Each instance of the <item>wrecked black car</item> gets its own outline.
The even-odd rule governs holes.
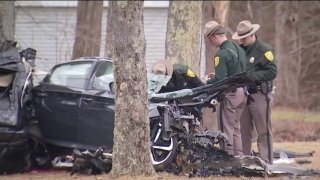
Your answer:
[[[34,64],[36,50],[30,48],[20,51],[16,47],[16,42],[6,41],[2,46],[2,51],[0,54],[0,172],[4,171],[9,172],[15,171],[17,169],[25,169],[28,165],[28,156],[29,154],[28,139],[26,127],[29,112],[32,110],[26,106],[30,101],[29,97],[31,89],[31,79],[32,67]],[[31,65],[30,68],[26,68],[25,64]]]
[[[35,111],[35,119],[38,123],[42,137],[49,143],[65,147],[85,149],[95,149],[101,145],[105,145],[110,151],[113,143],[114,113],[114,94],[112,90],[113,74],[112,61],[107,59],[89,58],[82,61],[77,60],[62,64],[56,65],[43,80],[40,84],[33,89],[33,103]]]
[[[85,150],[96,150],[99,146],[104,146],[105,152],[112,152],[113,140],[115,97],[113,86],[113,64],[110,59],[95,57],[85,57],[72,61],[56,65],[52,69],[37,86],[33,88],[32,104],[34,109],[33,126],[30,127],[32,136],[38,141],[38,152],[37,156],[42,155],[41,161],[37,162],[40,165],[44,165],[53,158],[49,146],[53,145],[71,150],[75,148]],[[153,145],[152,159],[156,169],[161,169],[172,160],[174,153],[172,153],[177,142],[171,139],[167,139]],[[149,76],[149,93],[157,92],[171,77],[157,77],[159,80]],[[155,126],[159,116],[156,105],[150,104],[149,106],[150,124],[151,128]]]

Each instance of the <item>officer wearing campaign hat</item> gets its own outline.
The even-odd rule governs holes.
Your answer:
[[[252,135],[255,125],[258,135],[257,144],[260,156],[264,160],[269,163],[272,163],[273,155],[272,134],[270,117],[271,111],[270,106],[272,86],[272,80],[276,78],[277,74],[277,69],[272,49],[269,45],[258,39],[255,33],[259,30],[260,26],[259,24],[252,24],[249,20],[240,21],[237,27],[237,31],[233,34],[232,38],[240,41],[241,47],[246,51],[247,59],[247,72],[248,76],[254,83],[248,86],[248,102],[241,117],[241,132],[244,155],[251,155]]]
[[[185,65],[179,64],[173,64],[173,65],[167,60],[159,60],[153,65],[152,69],[152,73],[156,74],[167,75],[171,77],[168,83],[160,89],[159,93],[169,92],[190,88],[194,88],[199,86],[204,85],[204,84],[198,76],[190,69]]]
[[[233,75],[240,73],[246,70],[246,58],[244,50],[235,43],[228,40],[225,34],[223,27],[215,21],[210,21],[205,24],[204,31],[204,35],[210,42],[214,46],[220,48],[214,57],[215,75],[214,77],[207,80],[207,83],[213,83],[217,81],[222,80]],[[219,129],[223,132],[228,136],[228,144],[225,142],[220,144],[220,147],[232,155],[242,155],[242,143],[240,129],[240,116],[242,112],[245,105],[245,100],[246,100],[244,88],[240,86],[239,88],[235,88],[229,91],[224,92],[225,95],[223,100],[219,104],[217,108],[217,117],[218,121]]]

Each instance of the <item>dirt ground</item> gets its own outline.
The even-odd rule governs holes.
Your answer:
[[[304,164],[301,166],[312,169],[320,169],[320,113],[315,114],[309,113],[298,113],[294,110],[282,109],[275,109],[272,118],[272,123],[274,139],[274,147],[297,152],[306,152],[315,151],[314,157],[304,158],[299,158],[302,160],[310,160],[312,164]],[[48,171],[34,171],[22,174],[4,175],[0,175],[0,180],[36,180],[40,179],[53,180],[59,179],[82,180],[99,180],[112,179],[109,174],[93,176],[81,175],[77,174],[71,176],[69,172],[62,170],[52,170]],[[189,178],[185,176],[175,176],[171,174],[163,173],[158,173],[153,177],[122,177],[117,179],[123,180],[132,179],[143,180],[157,180],[176,179],[180,180]],[[201,178],[191,178],[197,180],[208,180],[206,179],[225,180],[252,179],[254,180],[259,179],[266,179],[264,178],[231,177],[223,177],[211,176],[213,177]],[[289,177],[271,177],[275,180],[290,179]],[[210,121],[209,125],[215,130],[215,125]],[[320,177],[313,177],[307,179],[320,179]]]
[[[0,175],[0,180],[36,180],[40,179],[51,180],[102,180],[113,179],[109,174],[97,175],[96,176],[92,175],[91,176],[85,175],[76,174],[71,176],[69,172],[62,170],[38,171],[35,170],[29,173],[20,174],[4,175]],[[273,147],[277,148],[289,150],[297,152],[306,152],[315,151],[314,156],[306,158],[296,158],[302,160],[307,160],[311,161],[311,164],[306,164],[300,165],[306,168],[311,169],[320,170],[320,141],[309,142],[285,142],[275,143]],[[158,173],[153,177],[130,177],[126,176],[117,179],[124,180],[159,180],[174,179],[181,180],[185,179],[204,180],[212,179],[217,180],[237,180],[242,179],[261,180],[266,178],[259,178],[253,177],[255,178],[245,177],[223,177],[213,176],[204,178],[200,177],[194,178],[189,178],[186,176],[176,176],[171,174],[165,173]],[[293,177],[280,176],[278,177],[271,177],[267,179],[280,180],[287,180]],[[318,177],[307,177],[309,178],[303,177],[305,178],[296,178],[299,179],[306,179],[315,180],[320,178]]]
[[[109,174],[99,175],[94,176],[94,175],[89,176],[85,175],[76,174],[71,176],[69,172],[62,170],[52,170],[48,171],[33,171],[29,173],[8,175],[4,175],[0,176],[0,180],[36,180],[40,179],[53,180],[59,179],[60,180],[64,179],[71,180],[103,180],[112,179]],[[316,141],[314,142],[288,142],[274,143],[274,147],[289,150],[297,152],[305,152],[316,151],[313,157],[303,158],[296,158],[302,160],[310,160],[312,164],[305,164],[301,166],[311,169],[320,169],[320,141]],[[133,180],[158,180],[177,179],[177,180],[190,179],[186,176],[175,176],[171,174],[165,173],[158,173],[153,177],[122,177],[117,179],[124,180],[128,179]],[[250,179],[255,180],[266,179],[264,178],[259,178],[237,177],[226,177],[210,176],[212,177],[200,178],[202,177],[194,178],[190,178],[196,180],[207,180],[211,179],[218,180],[229,180]],[[289,177],[273,177],[269,179],[277,180],[290,179]],[[319,179],[319,177],[313,177],[307,179]]]

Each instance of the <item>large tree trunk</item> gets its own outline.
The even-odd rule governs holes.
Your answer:
[[[4,47],[2,48],[3,43],[6,41],[12,41],[14,40],[15,26],[15,14],[14,1],[0,1],[0,53]]]
[[[110,1],[113,15],[113,37],[114,50],[113,54],[115,82],[116,96],[115,119],[113,158],[112,174],[117,176],[120,175],[153,175],[154,171],[151,160],[150,153],[150,130],[148,116],[147,80],[146,73],[145,51],[146,47],[143,19],[143,1]]]
[[[83,56],[99,56],[100,49],[101,35],[101,25],[103,5],[103,1],[78,1],[77,15],[77,19],[75,39],[72,60]]]
[[[201,37],[202,33],[201,29],[202,21],[202,1],[191,1],[187,2],[183,1],[170,1],[169,6],[167,26],[166,41],[166,58],[173,63],[179,63],[187,65],[193,69],[198,75],[200,71],[200,57]]]

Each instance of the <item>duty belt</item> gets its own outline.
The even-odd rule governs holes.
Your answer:
[[[238,88],[245,88],[243,87],[233,87],[235,86],[231,87],[225,90],[224,93],[228,93],[232,92],[232,93],[236,92]]]
[[[247,90],[249,94],[253,94],[257,93],[261,90],[261,86],[259,85],[249,85],[247,88]]]

